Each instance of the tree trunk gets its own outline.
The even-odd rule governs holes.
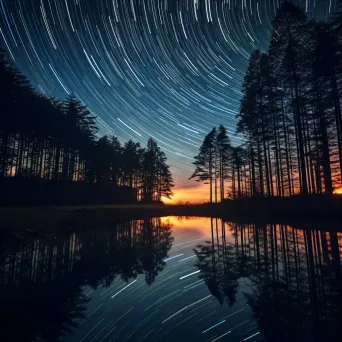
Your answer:
[[[237,165],[237,169],[238,185],[238,198],[240,199],[242,197],[241,194],[241,176],[240,165]]]
[[[294,113],[295,124],[297,133],[298,143],[299,161],[300,161],[299,165],[299,169],[301,181],[301,187],[302,193],[307,194],[308,192],[306,173],[305,160],[304,148],[303,135],[301,121],[301,112],[299,96],[299,87],[297,78],[296,65],[294,56],[292,55],[291,61],[292,67],[292,78],[294,83],[295,97],[295,107],[296,109]],[[289,31],[289,44],[292,44],[292,36]]]
[[[213,195],[212,190],[212,185],[213,181],[212,176],[212,151],[210,148],[209,157],[209,172],[210,188],[210,203],[212,203],[212,199]]]
[[[285,153],[286,165],[288,182],[289,192],[290,197],[292,194],[291,180],[292,176],[290,172],[290,165],[289,150],[288,135],[288,131],[286,119],[286,115],[284,110],[283,97],[284,96],[281,97],[282,101],[282,106],[283,126],[284,135]]]
[[[328,138],[326,127],[326,121],[325,116],[322,99],[320,94],[318,81],[316,78],[316,92],[318,104],[319,114],[319,120],[321,136],[322,147],[322,151],[323,155],[322,156],[323,168],[324,184],[325,192],[332,195],[333,190],[331,172],[330,156]]]
[[[260,142],[259,137],[257,142],[258,154],[258,165],[260,188],[260,192],[263,197],[264,195],[264,185],[263,174],[263,170],[262,159]]]
[[[252,186],[251,193],[252,191],[252,196],[255,196],[257,192],[256,187],[255,171],[254,158],[254,150],[252,146],[251,148],[251,154],[250,152],[251,158],[251,178]]]
[[[55,179],[55,180],[59,178],[60,159],[61,151],[61,145],[59,141],[57,144],[55,159],[55,162],[53,175],[53,179]]]
[[[339,97],[335,71],[332,76],[332,88],[334,100],[335,116],[338,145],[339,161],[339,162],[340,181],[342,185],[342,119],[340,102]]]

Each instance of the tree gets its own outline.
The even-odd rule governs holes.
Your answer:
[[[160,201],[162,196],[172,197],[173,180],[165,155],[153,139],[149,139],[147,149],[141,148],[140,144],[129,141],[122,148],[119,139],[115,136],[110,137],[104,136],[99,138],[96,118],[87,107],[73,95],[62,101],[47,97],[35,92],[28,79],[9,63],[1,49],[0,54],[0,103],[2,116],[0,122],[0,167],[1,181],[6,183],[12,176],[16,180],[23,179],[27,181],[36,182],[40,181],[40,185],[50,189],[59,184],[63,184],[62,188],[77,189],[81,192],[89,188],[88,184],[107,184],[108,193],[111,188],[115,193],[119,193],[118,187],[136,189],[137,199],[147,199],[151,201]],[[21,183],[10,183],[18,185],[18,191],[22,191]],[[85,185],[76,187],[71,186],[75,182]],[[134,190],[125,193],[134,194]],[[113,198],[107,194],[103,197]],[[103,189],[106,187],[95,187]]]
[[[34,120],[30,120],[31,109],[28,105],[36,96],[36,95],[27,78],[20,73],[18,69],[10,64],[5,56],[4,51],[0,49],[0,95],[1,111],[2,115],[0,125],[0,135],[1,141],[0,152],[0,173],[2,178],[12,174],[12,165],[17,152],[13,145],[16,143],[16,138],[15,133],[18,134],[22,145],[25,138],[29,133],[28,129]]]
[[[195,158],[195,171],[191,178],[195,178],[199,181],[209,181],[212,194],[212,180],[220,180],[220,190],[222,183],[222,164],[219,156],[225,151],[229,156],[227,170],[231,170],[231,182],[233,198],[238,198],[245,195],[278,196],[292,195],[296,193],[308,194],[325,193],[332,194],[335,187],[341,187],[342,179],[342,125],[341,110],[342,60],[341,27],[342,4],[340,0],[336,12],[327,23],[307,22],[304,10],[285,0],[279,8],[273,22],[273,29],[268,54],[257,50],[251,53],[242,88],[242,97],[237,118],[237,133],[242,135],[244,140],[241,146],[218,148],[218,137],[211,169],[208,160],[210,144],[202,144],[199,153]]]
[[[172,195],[173,180],[169,167],[166,163],[167,160],[165,154],[160,149],[156,141],[149,137],[146,150],[143,155],[142,168],[143,172],[142,181],[142,199],[146,202],[161,201],[161,197],[164,196],[168,198]]]
[[[131,187],[138,182],[139,182],[138,177],[139,177],[138,173],[141,161],[140,154],[141,148],[139,143],[134,143],[131,139],[124,145],[122,154],[124,171],[125,176],[124,183]]]
[[[217,131],[216,133],[216,128],[213,128],[209,134],[205,137],[203,142],[200,148],[198,155],[194,157],[195,161],[193,164],[195,167],[195,171],[189,179],[196,178],[198,179],[196,181],[209,181],[210,193],[210,203],[214,202],[213,201],[213,180],[216,179],[215,164],[216,150],[215,146]]]
[[[291,98],[290,102],[292,108],[294,125],[297,145],[296,144],[298,164],[298,169],[300,176],[300,191],[305,194],[308,193],[307,175],[303,131],[303,124],[304,114],[300,94],[301,96],[303,78],[301,72],[301,63],[303,55],[302,52],[301,29],[306,20],[305,14],[303,10],[289,2],[285,1],[279,9],[273,23],[273,31],[269,51],[272,68],[274,75],[282,75],[282,82],[278,86],[286,86]]]
[[[229,137],[228,137],[226,128],[221,124],[218,129],[216,140],[216,153],[218,161],[218,175],[220,186],[220,200],[223,201],[224,199],[224,193],[225,189],[224,188],[225,180],[228,176],[229,163],[231,156],[231,143]]]

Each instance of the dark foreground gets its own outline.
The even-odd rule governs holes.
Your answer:
[[[163,341],[234,342],[279,341],[302,342],[341,341],[342,307],[342,233],[331,231],[329,221],[325,225],[325,230],[318,230],[313,222],[308,230],[296,229],[289,225],[227,222],[220,219],[171,217],[165,218],[145,218],[118,222],[100,221],[102,209],[93,221],[87,222],[90,217],[70,213],[76,228],[69,227],[67,231],[22,237],[19,233],[0,240],[0,341],[70,341],[93,342],[126,341],[130,342]]]
[[[261,223],[288,224],[298,228],[310,228],[313,222],[317,229],[326,229],[326,223],[329,222],[329,230],[342,231],[342,195],[329,196],[324,194],[317,196],[297,196],[282,198],[249,198],[232,201],[227,201],[221,204],[180,205],[144,204],[120,205],[58,206],[4,207],[0,208],[0,230],[3,232],[30,230],[35,231],[54,231],[58,229],[64,231],[71,229],[91,227],[106,227],[113,223],[129,220],[153,217],[172,216],[188,216],[219,217],[227,221],[234,221],[242,223],[256,222]]]

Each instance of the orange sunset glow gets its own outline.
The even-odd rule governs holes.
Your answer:
[[[193,187],[178,187],[176,186],[173,190],[174,195],[170,199],[163,197],[162,199],[165,204],[174,204],[172,205],[188,202],[192,204],[197,204],[207,202],[209,201],[209,189],[207,184],[200,184],[196,183]]]
[[[196,183],[193,187],[186,187],[176,186],[173,190],[174,195],[169,199],[165,197],[162,197],[162,201],[166,204],[171,205],[183,204],[187,203],[194,204],[199,204],[209,202],[209,188],[207,184],[200,184]],[[342,188],[334,189],[334,194],[342,195]]]
[[[172,224],[173,235],[176,232],[188,230],[191,231],[196,231],[200,236],[207,237],[211,237],[211,229],[210,218],[200,217],[189,217],[185,218],[173,216],[161,217],[161,222],[164,224]]]

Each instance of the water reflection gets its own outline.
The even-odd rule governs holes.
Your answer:
[[[72,234],[54,236],[40,240],[34,240],[20,246],[14,252],[2,245],[1,276],[0,280],[1,296],[1,320],[0,341],[20,341],[43,340],[53,341],[77,328],[78,323],[86,318],[86,308],[90,298],[86,293],[101,287],[109,287],[117,276],[126,281],[136,278],[139,274],[143,274],[147,285],[152,284],[159,272],[163,270],[165,264],[163,260],[167,255],[172,245],[171,224],[162,224],[158,218],[145,220],[136,221],[115,225],[105,230],[94,229]]]
[[[111,226],[106,229],[93,228],[68,234],[59,234],[39,239],[33,238],[24,241],[15,237],[3,239],[1,244],[0,283],[1,316],[0,341],[80,341],[84,342],[129,341],[214,341],[218,340],[241,341],[339,341],[342,320],[342,278],[341,273],[342,233],[294,228],[288,226],[227,223],[218,219],[169,217],[134,221]]]
[[[196,265],[201,272],[200,276],[205,282],[208,288],[221,304],[227,302],[229,306],[235,303],[238,288],[243,291],[252,309],[260,330],[267,341],[336,341],[341,339],[342,309],[342,282],[341,273],[342,233],[311,230],[301,230],[282,225],[245,225],[233,223],[225,223],[216,219],[211,219],[212,236],[210,241],[200,245],[194,250],[198,260]],[[227,231],[229,238],[227,242]]]

